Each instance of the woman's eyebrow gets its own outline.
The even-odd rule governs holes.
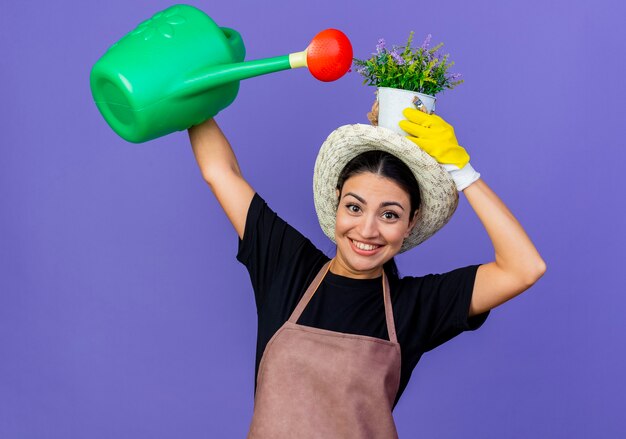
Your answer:
[[[404,207],[399,203],[394,201],[389,201],[385,202],[381,202],[380,207],[385,207],[395,205],[393,206],[397,206],[404,211]],[[351,195],[352,196],[365,205],[367,205],[367,202],[361,197],[351,192],[347,192],[344,196],[344,198],[349,195]]]

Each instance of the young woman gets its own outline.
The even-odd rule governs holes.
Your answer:
[[[240,237],[237,259],[247,266],[253,284],[258,314],[255,405],[249,438],[397,438],[392,412],[422,354],[444,343],[464,331],[478,329],[486,319],[490,310],[526,290],[544,274],[545,264],[518,221],[469,164],[469,155],[457,143],[453,128],[440,117],[406,109],[401,127],[410,135],[406,138],[382,128],[363,125],[348,125],[335,130],[324,143],[316,161],[314,181],[315,206],[322,229],[338,246],[332,260],[270,209],[243,177],[231,147],[213,119],[189,129],[192,148],[203,175]],[[399,278],[393,257],[421,243],[447,223],[458,203],[458,191],[462,191],[485,227],[495,250],[494,262],[460,268],[444,274]]]

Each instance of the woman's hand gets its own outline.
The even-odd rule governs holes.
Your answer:
[[[460,146],[456,138],[453,127],[438,115],[428,114],[419,110],[410,108],[407,108],[402,112],[406,119],[399,122],[399,126],[410,135],[406,137],[416,144],[434,158],[441,164],[451,164],[456,166],[460,169],[464,167],[470,159],[469,155],[464,148]]]
[[[373,126],[377,126],[378,124],[379,105],[378,100],[375,100],[369,113],[367,113],[367,117],[370,122]]]
[[[453,127],[438,115],[429,114],[416,109],[407,108],[402,112],[406,119],[399,122],[399,127],[410,135],[406,137],[430,155],[448,171],[454,180],[459,191],[463,190],[480,178],[480,174],[475,171],[469,163],[470,157],[466,150],[460,146],[456,138]]]

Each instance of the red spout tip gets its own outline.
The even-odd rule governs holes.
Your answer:
[[[343,76],[351,67],[353,56],[353,52],[351,44],[347,36],[342,32],[336,29],[326,29],[317,34],[313,39],[307,49],[307,63],[309,70],[314,77],[321,81],[328,82],[336,80]]]

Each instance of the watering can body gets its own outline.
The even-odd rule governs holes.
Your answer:
[[[175,5],[156,14],[151,19],[145,21],[115,44],[97,61],[91,72],[90,83],[94,101],[107,122],[115,132],[127,141],[139,143],[196,125],[213,116],[234,101],[239,89],[239,80],[244,76],[235,74],[232,66],[244,62],[245,48],[239,33],[231,29],[217,26],[213,20],[199,9],[186,5]]]

